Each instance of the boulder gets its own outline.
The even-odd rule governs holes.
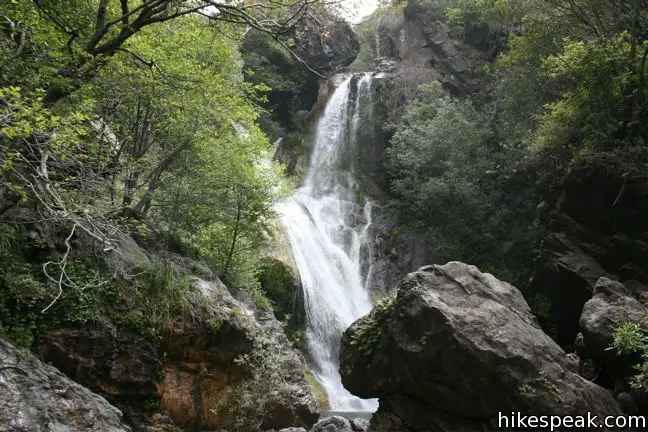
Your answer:
[[[357,321],[345,332],[341,342],[340,369],[344,386],[357,396],[365,398],[379,397],[381,406],[385,405],[393,422],[394,416],[401,420],[405,430],[474,430],[480,426],[497,420],[498,413],[518,411],[523,413],[565,415],[581,415],[588,412],[598,415],[614,415],[621,411],[610,393],[573,372],[571,361],[560,347],[542,331],[521,294],[515,287],[488,274],[481,273],[476,267],[457,262],[442,265],[426,266],[407,276],[398,286],[398,294],[392,301],[374,309],[371,314]],[[374,422],[371,430],[377,430]]]
[[[266,429],[277,429],[293,426],[309,427],[317,421],[318,415],[312,391],[304,376],[304,366],[283,333],[282,327],[271,312],[258,310],[232,297],[220,280],[207,281],[194,277],[191,284],[192,290],[193,320],[180,320],[169,322],[166,330],[155,342],[127,332],[118,333],[108,326],[51,329],[46,333],[40,349],[43,358],[55,365],[75,380],[130,407],[151,399],[159,401],[159,409],[170,413],[175,423],[191,430],[212,430],[232,427],[233,407],[238,409],[239,417],[252,418]]]
[[[330,416],[322,419],[315,424],[311,430],[311,432],[354,432],[350,421],[344,417],[338,416]]]
[[[353,62],[360,51],[360,41],[348,23],[342,22],[330,21],[326,18],[320,20],[310,17],[302,21],[295,31],[294,38],[297,42],[294,49],[297,55],[308,64],[310,68],[325,76],[330,75]]]
[[[547,194],[542,209],[542,221],[547,227],[548,233],[543,243],[543,249],[531,284],[526,292],[542,294],[550,300],[547,329],[551,329],[559,345],[569,348],[579,330],[579,320],[583,306],[590,300],[594,286],[600,277],[622,281],[629,289],[628,282],[648,285],[648,245],[645,235],[648,230],[648,190],[645,186],[646,177],[619,175],[604,165],[592,166],[587,165],[572,168],[561,182],[561,190]],[[632,292],[638,298],[647,296]]]
[[[368,420],[364,418],[354,418],[356,419],[351,419],[350,422],[352,428],[354,432],[364,432],[368,430],[369,426],[369,420]]]
[[[121,421],[122,413],[103,398],[84,387],[72,381],[52,366],[43,364],[30,354],[20,351],[6,341],[0,339],[0,432],[71,432],[78,431],[115,432],[130,432],[131,429]]]
[[[633,367],[640,359],[633,356],[619,356],[615,351],[610,349],[613,342],[613,333],[616,328],[627,322],[640,324],[648,317],[648,308],[632,296],[630,290],[626,288],[624,284],[602,277],[596,283],[593,297],[584,305],[580,318],[580,325],[582,336],[582,342],[578,347],[581,357],[592,359],[598,366],[603,368],[606,375],[612,383],[619,378],[626,379],[634,373]]]
[[[579,318],[584,304],[591,298],[594,287],[599,278],[617,279],[617,276],[606,271],[596,259],[592,257],[592,247],[588,242],[580,241],[570,234],[563,232],[549,234],[545,241],[545,248],[540,261],[535,270],[529,289],[530,293],[539,293],[549,299],[549,307],[547,319],[552,323],[554,332],[553,337],[562,347],[570,347],[576,335],[579,331]],[[581,228],[575,221],[564,217],[563,222],[570,225],[574,231]]]

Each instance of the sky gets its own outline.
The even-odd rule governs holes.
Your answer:
[[[378,0],[350,0],[348,6],[345,5],[347,10],[347,18],[350,22],[354,23],[358,23],[362,18],[370,14],[377,8],[378,4]]]

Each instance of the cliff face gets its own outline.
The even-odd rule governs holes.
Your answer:
[[[266,34],[252,30],[246,34],[241,50],[243,55],[246,80],[252,83],[267,85],[272,89],[267,93],[269,114],[260,121],[262,126],[271,139],[285,138],[288,133],[302,127],[305,113],[311,110],[318,99],[319,81],[327,78],[342,70],[354,61],[360,49],[360,42],[350,25],[335,19],[327,13],[323,12],[317,14],[310,14],[294,27],[288,35],[276,40]]]
[[[145,305],[155,299],[136,294],[142,287],[139,279],[156,255],[142,248],[130,237],[124,236],[110,248],[96,254],[117,278],[125,270],[130,276],[130,284],[122,287],[124,297],[132,290],[135,295],[131,304],[124,304],[120,301],[105,305],[100,319],[83,324],[61,323],[43,331],[38,344],[40,358],[51,365],[46,367],[34,360],[24,361],[12,347],[0,340],[0,353],[6,365],[0,364],[0,377],[10,391],[0,397],[0,430],[39,430],[59,422],[62,430],[75,430],[75,424],[84,430],[115,431],[129,430],[124,422],[137,431],[264,430],[295,426],[310,427],[319,418],[312,389],[305,376],[305,365],[285,335],[283,327],[270,311],[259,308],[239,291],[237,299],[211,270],[204,265],[178,255],[169,256],[174,268],[187,284],[183,296],[183,312],[169,317],[159,331],[150,325]],[[8,424],[22,418],[27,429],[3,429],[3,414],[14,418]],[[164,291],[164,278],[144,281],[153,285],[148,293]],[[121,412],[106,403],[103,397],[123,411],[125,420],[122,424]]]
[[[384,295],[391,291],[396,283],[403,275],[425,264],[438,261],[433,246],[427,241],[421,230],[406,221],[407,217],[391,204],[390,179],[386,166],[386,154],[395,127],[401,119],[408,102],[414,99],[419,86],[437,81],[441,83],[447,92],[459,96],[477,97],[486,91],[487,84],[481,72],[482,66],[492,58],[500,46],[487,27],[469,28],[464,35],[454,35],[447,24],[414,1],[410,1],[404,11],[388,17],[377,16],[372,19],[373,31],[361,33],[364,56],[350,67],[355,70],[368,68],[372,73],[372,116],[365,121],[360,139],[361,154],[357,154],[359,174],[365,194],[376,203],[373,214],[369,247],[366,256],[365,271],[370,272],[369,287],[375,295]],[[371,58],[367,61],[367,51]]]
[[[568,174],[563,188],[557,190],[537,207],[539,216],[549,229],[530,285],[527,289],[529,297],[545,298],[546,309],[543,324],[561,346],[578,353],[585,368],[582,372],[601,385],[613,390],[621,399],[631,399],[631,412],[638,410],[646,412],[648,405],[644,393],[632,390],[628,382],[637,371],[630,366],[638,363],[640,359],[632,356],[620,356],[610,349],[614,329],[627,322],[640,323],[645,319],[648,290],[648,245],[646,237],[648,230],[648,212],[645,178],[619,178],[600,168],[575,170]]]

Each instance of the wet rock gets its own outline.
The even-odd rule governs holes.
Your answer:
[[[353,432],[352,426],[349,420],[343,417],[339,416],[333,416],[331,417],[327,417],[319,421],[315,424],[311,430],[311,432]]]
[[[345,387],[358,396],[365,398],[377,397],[404,423],[405,429],[422,430],[472,430],[497,418],[498,413],[515,411],[560,415],[575,415],[588,411],[602,416],[621,411],[610,393],[573,372],[565,352],[541,330],[520,292],[513,286],[464,263],[453,262],[445,265],[427,266],[409,275],[399,284],[398,293],[392,304],[376,309],[369,315],[357,321],[344,334],[341,345],[340,370]]]
[[[350,420],[351,426],[354,432],[364,432],[368,430],[369,426],[369,420],[362,418],[358,418]]]
[[[20,351],[6,341],[0,339],[0,431],[23,432],[72,432],[80,430],[102,432],[130,432],[131,429],[121,421],[122,413],[100,396],[72,381],[56,369],[42,363],[28,353]]]
[[[253,309],[244,302],[234,299],[220,280],[207,281],[193,277],[191,303],[197,306],[192,319],[169,322],[166,330],[155,343],[128,332],[119,333],[107,326],[54,329],[46,333],[41,346],[41,357],[58,367],[73,379],[126,405],[130,405],[132,400],[158,399],[160,410],[170,413],[175,423],[184,428],[211,430],[229,427],[232,420],[231,408],[240,404],[239,397],[250,391],[262,391],[264,394],[246,396],[262,400],[263,404],[252,404],[263,412],[258,420],[267,429],[300,426],[310,427],[318,417],[312,390],[304,377],[304,366],[283,333],[282,326],[270,312]],[[246,385],[252,375],[263,377],[262,388]],[[270,353],[260,353],[256,340],[260,340]],[[263,355],[272,356],[272,364],[264,365]],[[252,360],[242,363],[236,360],[252,354]],[[253,368],[269,368],[268,372],[254,373]],[[209,308],[210,313],[202,314],[199,308]]]

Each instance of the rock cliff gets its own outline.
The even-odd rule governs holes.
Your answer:
[[[40,356],[77,382],[106,397],[123,410],[129,422],[138,430],[154,431],[155,413],[170,413],[168,422],[189,431],[211,430],[228,428],[255,427],[263,430],[293,426],[311,427],[319,417],[311,387],[305,379],[302,359],[295,353],[273,313],[259,308],[246,298],[236,299],[227,288],[209,269],[177,255],[174,259],[177,267],[186,272],[189,283],[186,308],[189,312],[167,322],[163,331],[152,337],[133,328],[129,330],[105,319],[94,324],[56,327],[44,333],[40,346]],[[106,252],[105,262],[116,270],[130,268],[131,272],[147,260],[147,253],[130,238],[125,238],[114,250]],[[132,304],[127,311],[128,317],[138,317],[138,305]]]

